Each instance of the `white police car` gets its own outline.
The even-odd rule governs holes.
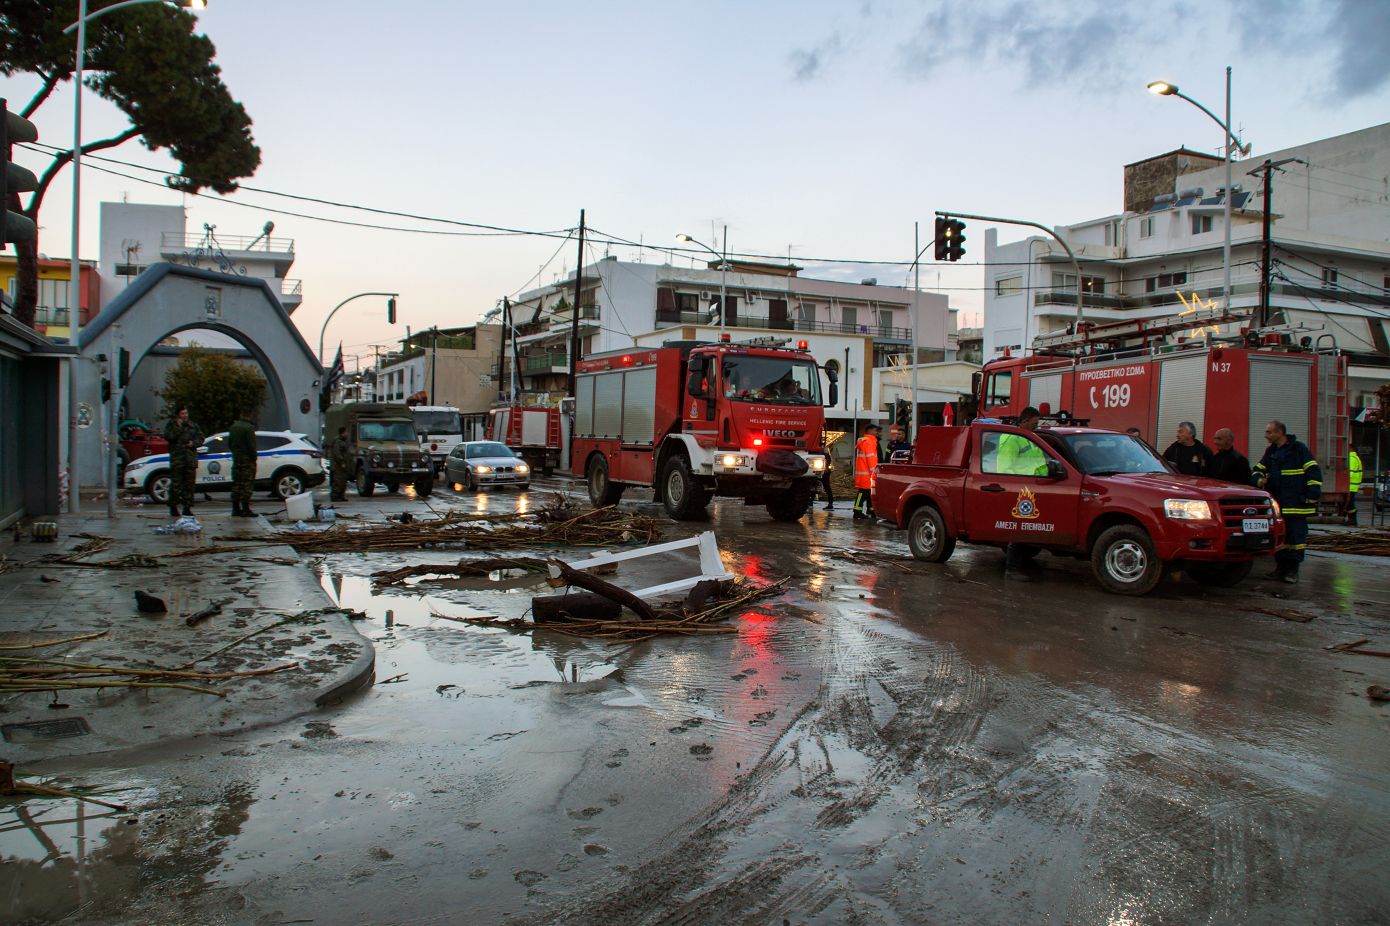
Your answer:
[[[256,431],[258,454],[255,487],[283,500],[325,482],[323,454],[306,435],[287,431]],[[232,461],[227,431],[209,437],[198,449],[198,464],[195,487],[196,492],[230,491],[232,482]],[[172,480],[168,453],[135,459],[124,468],[123,489],[130,494],[147,494],[161,504],[167,504]]]

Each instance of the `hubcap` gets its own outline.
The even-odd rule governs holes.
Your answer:
[[[1142,546],[1132,541],[1124,541],[1110,547],[1105,556],[1106,568],[1110,575],[1119,580],[1126,582],[1136,581],[1143,575],[1147,566],[1147,555]]]
[[[935,522],[928,518],[923,518],[920,523],[917,532],[918,546],[925,550],[933,550],[937,543],[937,534]]]
[[[154,481],[152,493],[158,502],[167,502],[171,486],[171,479],[168,477],[160,477]]]
[[[283,499],[302,493],[302,485],[300,481],[297,477],[287,476],[280,479],[280,493]]]
[[[673,470],[668,479],[666,495],[674,505],[679,505],[683,499],[684,491],[684,483],[681,475],[678,470]]]

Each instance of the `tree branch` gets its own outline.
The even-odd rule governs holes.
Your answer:
[[[32,218],[36,218],[39,207],[47,189],[55,178],[59,171],[72,160],[72,152],[68,150],[55,155],[54,160],[44,172],[40,179],[24,213]],[[102,140],[85,144],[81,147],[83,154],[115,147],[141,134],[140,128],[132,127],[118,135]]]
[[[24,118],[29,118],[33,113],[52,93],[60,79],[57,74],[46,75],[39,72],[44,82],[31,101],[21,110],[20,115]]]

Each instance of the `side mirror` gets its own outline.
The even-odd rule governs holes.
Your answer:
[[[1053,458],[1048,458],[1047,463],[1047,478],[1054,480],[1063,480],[1067,478],[1067,472],[1065,467],[1060,461]]]
[[[983,377],[983,371],[975,371],[972,375],[971,385],[972,395],[978,397],[980,394]]]
[[[694,355],[689,357],[688,362],[688,369],[692,372],[696,372],[705,373],[708,368],[708,362],[709,358],[705,355]]]
[[[693,397],[703,397],[705,393],[704,384],[705,379],[703,371],[697,371],[692,369],[687,379],[686,390],[689,395]]]
[[[836,380],[832,378],[829,384],[827,394],[828,400],[825,407],[833,407],[837,406],[839,401],[838,384]]]

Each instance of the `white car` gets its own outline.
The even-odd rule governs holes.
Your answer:
[[[306,435],[287,431],[256,431],[258,453],[255,487],[283,500],[325,482],[325,475],[322,452]],[[227,431],[208,437],[199,448],[195,492],[230,491],[232,482],[232,463]],[[172,480],[168,453],[140,458],[129,463],[124,469],[123,488],[130,494],[147,494],[161,504],[167,504]]]

